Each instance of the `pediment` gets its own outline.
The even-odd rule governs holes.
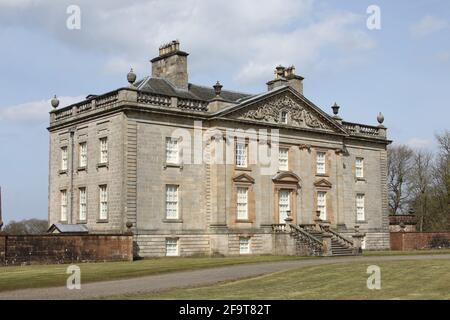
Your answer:
[[[297,94],[286,88],[286,90],[281,90],[275,94],[269,94],[253,101],[246,102],[230,111],[225,117],[242,120],[247,120],[280,125],[324,131],[342,133],[346,133],[334,120],[319,108],[302,96]],[[286,112],[287,118],[287,123],[282,121],[282,112]]]
[[[294,173],[289,171],[284,171],[286,172],[281,172],[275,175],[272,179],[274,182],[281,183],[294,183],[298,184],[300,182],[300,178],[295,174]]]
[[[332,183],[325,179],[321,179],[317,181],[314,184],[315,187],[330,188],[332,187]]]
[[[253,184],[255,180],[252,177],[245,173],[243,173],[234,177],[233,180],[234,182],[247,183],[251,183]]]

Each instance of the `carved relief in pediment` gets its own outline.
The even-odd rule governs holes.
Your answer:
[[[288,111],[287,122],[288,125],[318,129],[333,131],[333,130],[323,117],[321,115],[298,99],[293,96],[287,94],[282,96],[277,96],[271,97],[256,104],[247,109],[247,107],[237,112],[235,116],[241,119],[247,119],[277,123],[282,123],[281,118],[281,111]]]

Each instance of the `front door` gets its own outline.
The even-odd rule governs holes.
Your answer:
[[[280,190],[278,200],[279,198],[279,222],[280,224],[284,224],[287,217],[287,211],[290,210],[290,190]]]

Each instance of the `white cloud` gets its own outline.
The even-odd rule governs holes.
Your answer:
[[[433,145],[433,141],[432,141],[425,139],[417,138],[413,138],[409,140],[408,140],[406,144],[412,148],[415,149],[424,149],[429,148]]]
[[[446,20],[435,17],[428,15],[427,15],[411,27],[411,32],[412,36],[417,37],[424,37],[431,34],[442,30],[447,28],[448,27],[448,23]]]
[[[49,113],[51,109],[50,99],[46,100],[42,100],[29,102],[16,105],[8,106],[4,107],[0,107],[0,122],[4,122],[13,123],[23,124],[44,123],[49,120]],[[84,99],[84,96],[78,96],[74,97],[68,96],[58,97],[60,101],[60,107],[66,106],[75,103]]]
[[[162,1],[132,0],[125,2],[117,0],[77,1],[81,9],[81,30],[72,31],[65,29],[67,15],[64,9],[74,1],[68,0],[53,1],[41,0],[37,6],[35,1],[22,0],[20,9],[0,4],[0,25],[15,25],[43,30],[67,45],[85,51],[101,52],[107,56],[103,67],[109,73],[125,73],[130,66],[134,66],[139,76],[149,74],[149,59],[155,56],[159,45],[174,39],[179,39],[183,50],[190,52],[189,68],[190,74],[220,74],[224,71],[234,74],[234,80],[240,85],[250,85],[261,84],[271,79],[274,66],[279,63],[296,65],[298,71],[303,72],[313,64],[323,62],[322,50],[330,48],[340,53],[326,59],[330,65],[344,56],[350,61],[374,45],[365,26],[365,11],[359,16],[347,11],[327,12],[313,0],[206,1],[185,0],[181,6],[179,1],[170,0]]]

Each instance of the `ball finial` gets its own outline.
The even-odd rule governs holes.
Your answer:
[[[133,70],[133,68],[131,68],[129,73],[127,75],[127,81],[131,84],[129,85],[133,85],[136,80],[136,75]]]
[[[61,101],[58,100],[56,95],[53,95],[55,96],[51,99],[51,103],[52,107],[56,109],[59,105],[59,102]]]
[[[382,125],[384,121],[384,116],[380,111],[377,117],[377,120],[380,125]]]

